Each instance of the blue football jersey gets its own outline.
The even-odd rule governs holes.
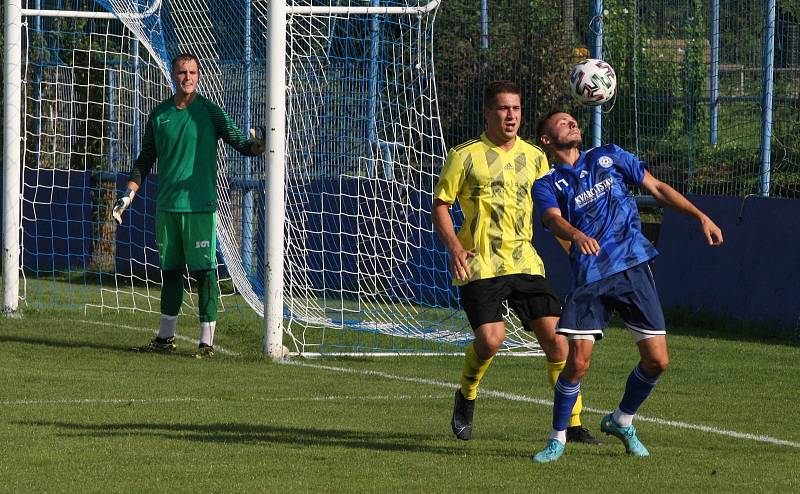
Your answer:
[[[597,240],[601,248],[599,256],[585,255],[573,244],[569,255],[576,287],[605,278],[647,261],[658,255],[657,250],[641,231],[641,224],[635,200],[629,193],[627,185],[640,185],[644,178],[645,166],[634,155],[615,145],[610,144],[583,152],[574,166],[555,163],[549,173],[535,182],[533,194],[536,206],[541,213],[550,208],[559,208],[562,216],[574,227]]]

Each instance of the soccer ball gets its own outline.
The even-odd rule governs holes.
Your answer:
[[[587,59],[576,64],[571,73],[569,82],[571,95],[580,103],[589,106],[595,106],[600,105],[610,100],[615,95],[616,89],[616,76],[612,67],[607,63],[598,59]]]

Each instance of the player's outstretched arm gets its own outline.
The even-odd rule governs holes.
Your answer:
[[[547,208],[542,215],[542,221],[546,227],[560,239],[568,242],[572,242],[584,255],[598,255],[601,249],[599,243],[592,237],[588,236],[573,226],[561,215],[561,211],[557,208]]]
[[[431,214],[434,228],[440,239],[447,248],[450,254],[450,268],[451,272],[455,278],[461,281],[467,281],[470,276],[469,261],[475,254],[463,248],[456,235],[452,219],[449,209],[451,205],[439,199],[434,199]]]
[[[654,197],[657,203],[665,207],[669,207],[683,213],[693,217],[700,223],[701,229],[709,246],[720,246],[723,242],[723,236],[720,228],[705,214],[690,202],[687,198],[667,184],[660,181],[654,177],[646,170],[641,186]]]
[[[232,147],[241,154],[247,156],[257,156],[263,154],[265,150],[263,139],[257,137],[255,129],[250,129],[249,134],[250,138],[247,139],[225,110],[214,102],[204,99],[207,108],[213,125],[218,136],[226,143]]]

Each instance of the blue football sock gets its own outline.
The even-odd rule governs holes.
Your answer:
[[[554,431],[562,431],[567,429],[568,424],[572,411],[580,392],[581,382],[572,383],[559,376],[554,389],[553,426]]]
[[[623,397],[619,405],[619,410],[627,414],[634,415],[643,402],[644,402],[658,382],[659,376],[651,377],[646,374],[639,364],[637,365],[629,375]]]

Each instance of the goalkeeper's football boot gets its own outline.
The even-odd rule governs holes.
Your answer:
[[[451,422],[452,431],[458,439],[465,440],[469,440],[471,437],[473,416],[474,412],[475,400],[467,400],[462,394],[460,389],[456,389],[454,407]]]
[[[156,337],[146,345],[139,347],[135,347],[130,350],[140,352],[165,353],[172,353],[176,350],[175,339],[174,337],[162,338]]]
[[[195,358],[201,359],[214,357],[214,353],[213,346],[205,344],[206,343],[201,343],[198,348],[198,351],[194,354]]]
[[[533,460],[539,463],[545,463],[558,460],[563,454],[565,449],[565,445],[556,439],[550,439],[544,449],[535,455],[534,454]]]
[[[603,443],[596,438],[592,436],[588,430],[582,426],[576,426],[568,427],[566,431],[566,438],[567,442],[584,443],[582,444],[598,445]]]
[[[649,452],[645,446],[637,438],[635,426],[631,425],[626,427],[619,426],[614,420],[610,413],[602,418],[600,425],[601,431],[614,436],[620,439],[624,445],[628,454],[640,457],[645,457],[649,456]]]

